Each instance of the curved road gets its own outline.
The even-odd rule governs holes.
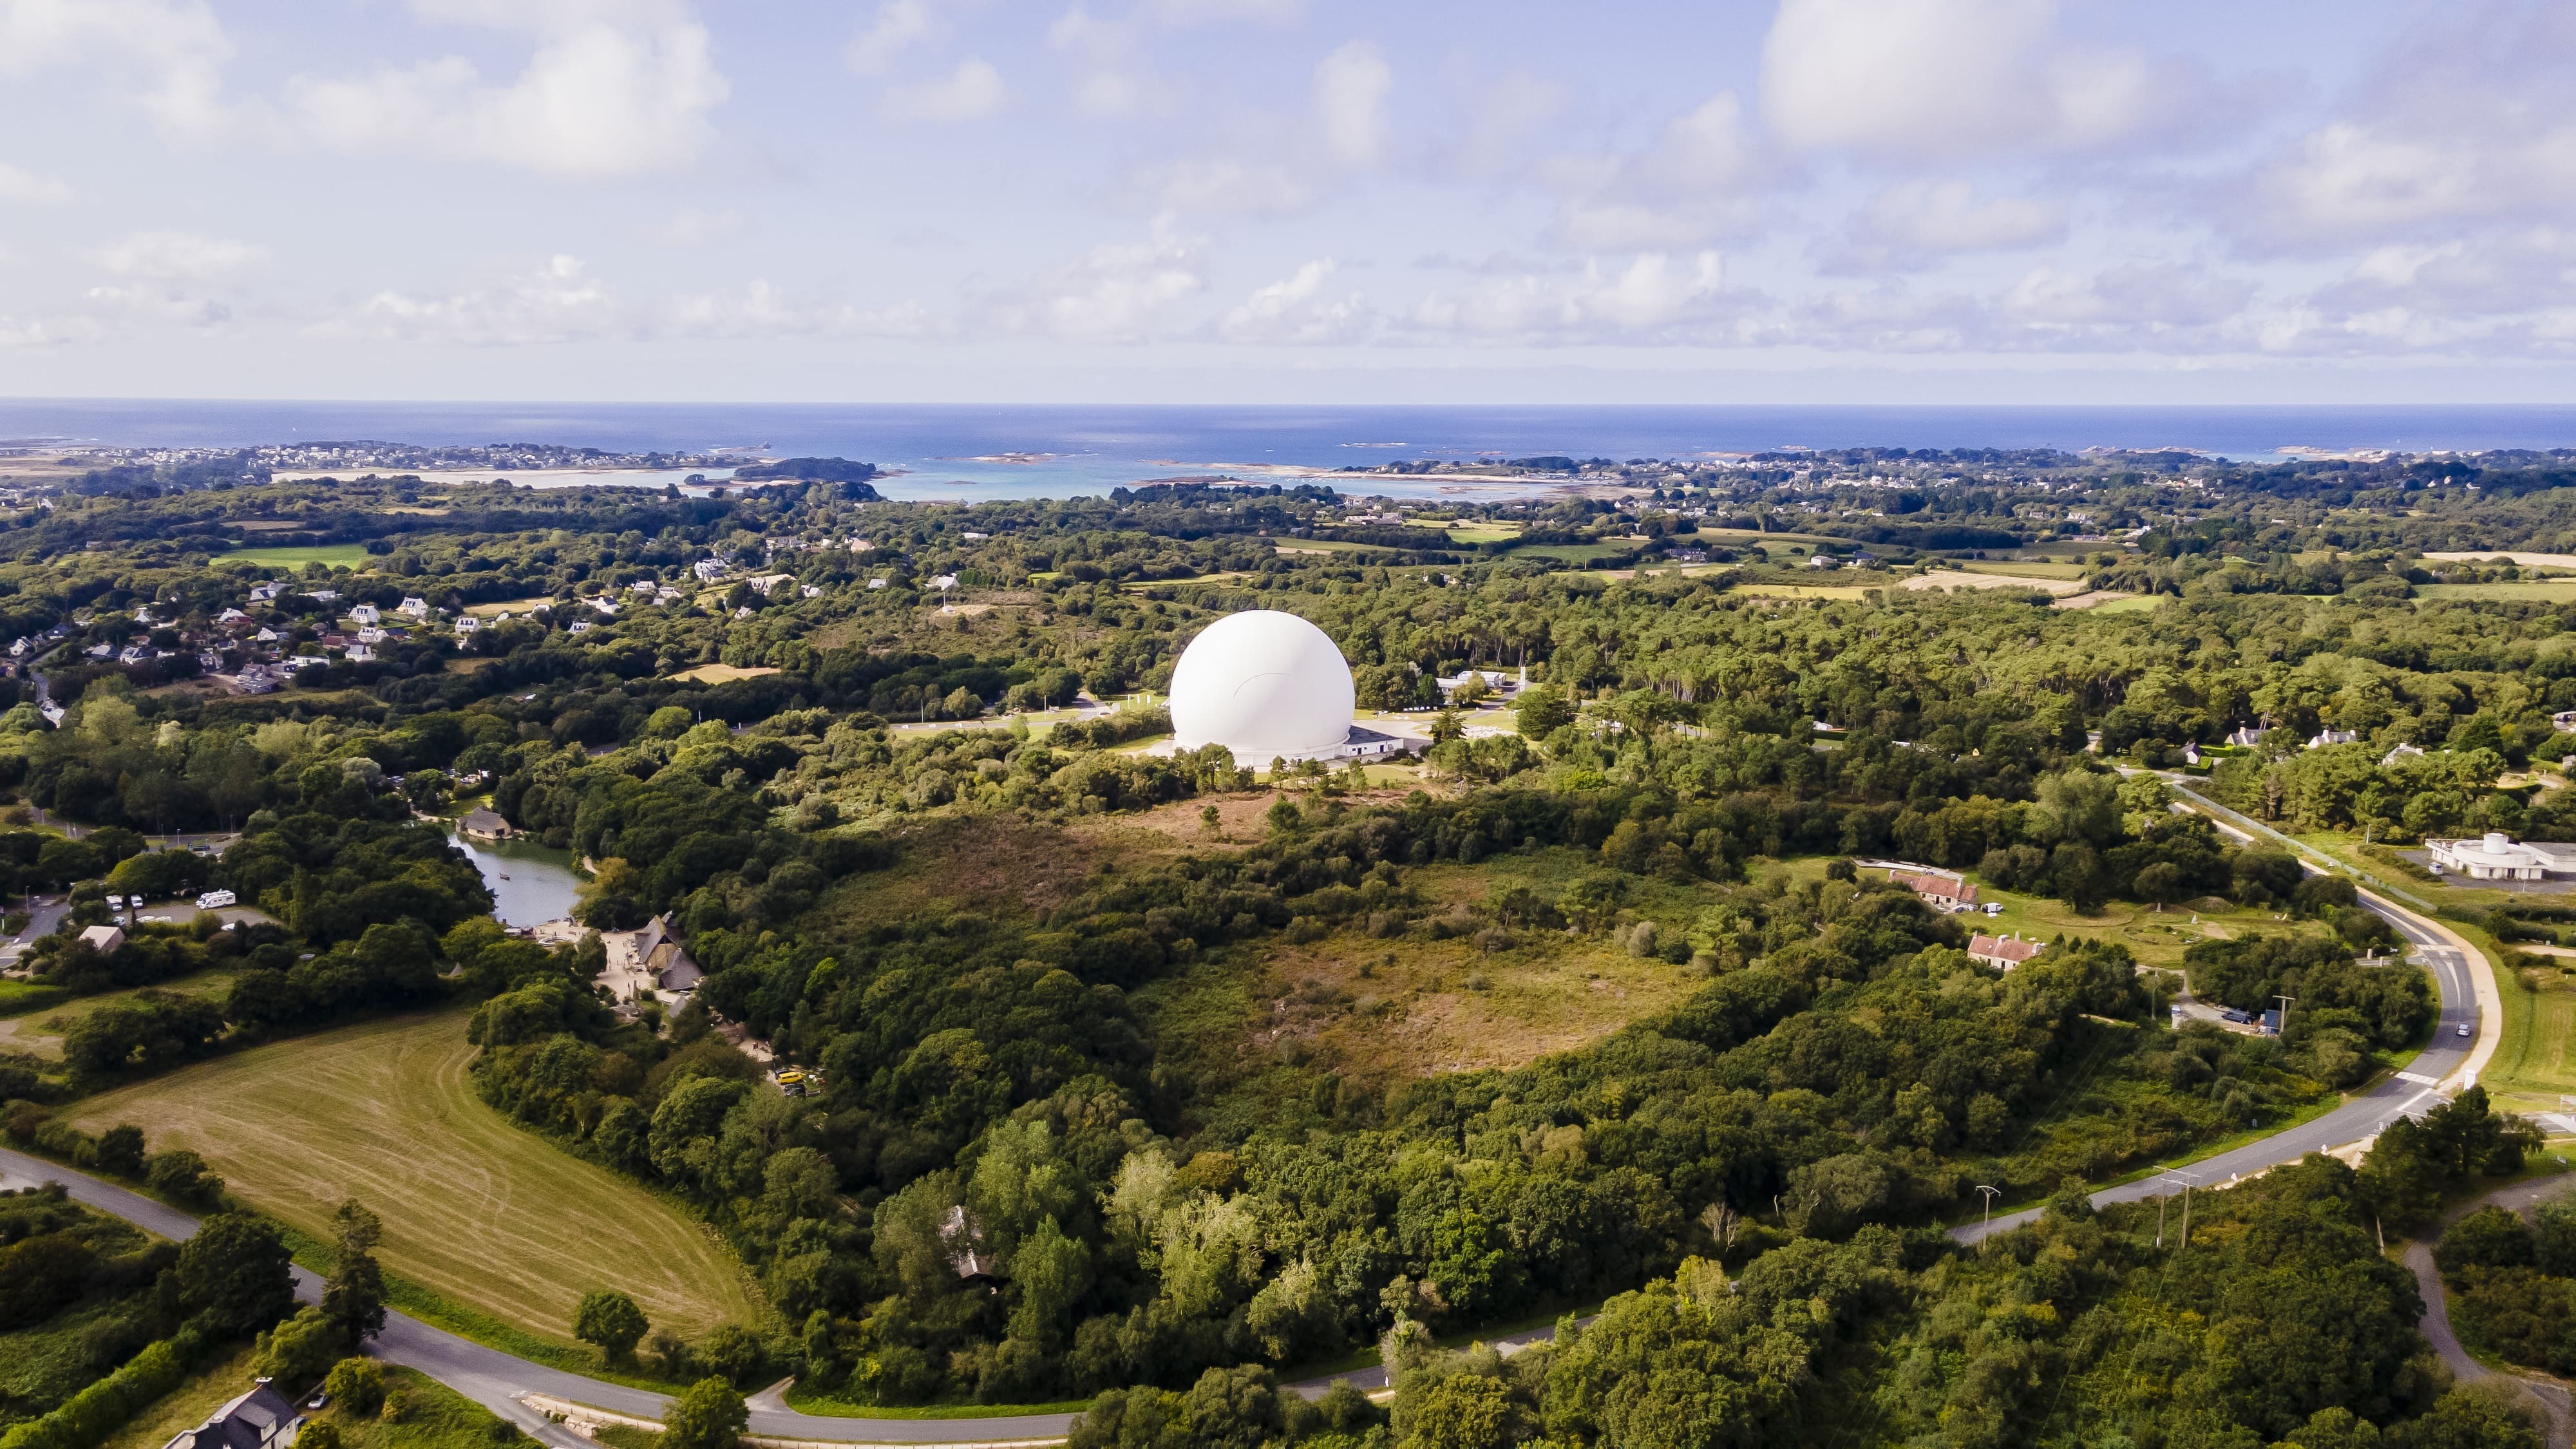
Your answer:
[[[2547,1442],[2555,1449],[2563,1449],[2576,1439],[2576,1406],[2566,1385],[2535,1373],[2499,1372],[2475,1360],[2459,1342],[2449,1323],[2446,1289],[2433,1258],[2431,1234],[2408,1242],[2402,1260],[2414,1275],[2427,1312],[2418,1327],[2460,1383],[2468,1383],[2492,1377],[2511,1378],[2540,1403],[2552,1420]],[[2576,1189],[2576,1182],[2562,1176],[2514,1184],[2458,1205],[2442,1215],[2439,1225],[2445,1229],[2461,1218],[2491,1204],[2521,1214],[2547,1199]]]
[[[2197,1185],[2215,1185],[2374,1135],[2398,1117],[2419,1115],[2474,1080],[2501,1035],[2497,1014],[2480,1010],[2496,991],[2483,959],[2435,923],[2365,892],[2362,903],[2391,922],[2438,982],[2443,1005],[2433,1041],[2408,1068],[2318,1119],[2189,1166],[2186,1174]],[[555,1449],[592,1449],[592,1443],[547,1420],[522,1401],[528,1394],[545,1396],[657,1421],[668,1397],[531,1363],[391,1311],[373,1352],[384,1361],[418,1370],[515,1423]],[[1065,1436],[1073,1415],[1060,1413],[957,1419],[852,1418],[810,1415],[787,1408],[775,1392],[752,1395],[748,1432],[765,1440],[825,1444],[985,1446],[1052,1444]],[[195,1233],[197,1219],[137,1193],[21,1153],[0,1148],[0,1187],[62,1182],[74,1199],[175,1241]],[[2166,1178],[2152,1178],[2094,1193],[2095,1205],[2141,1200],[2174,1189]],[[2038,1208],[1952,1230],[1954,1238],[1968,1242],[2033,1221]],[[1384,1370],[1372,1366],[1343,1376],[1364,1389],[1384,1386]],[[1507,1347],[1548,1338],[1553,1330],[1542,1328],[1494,1340]],[[319,1278],[297,1268],[299,1295],[318,1299]],[[1309,1397],[1321,1396],[1331,1379],[1313,1379],[1292,1386]],[[2249,834],[2221,821],[2221,829],[2242,839]]]
[[[2407,1067],[2318,1118],[2171,1172],[2106,1189],[2090,1196],[2094,1206],[2140,1201],[2181,1190],[2182,1185],[2222,1186],[2313,1153],[2370,1139],[2399,1117],[2418,1117],[2473,1083],[2501,1039],[2501,1012],[2482,1009],[2497,997],[2490,966],[2469,944],[2433,921],[2364,890],[2360,903],[2387,920],[2407,943],[2410,956],[2431,970],[2443,1003],[2431,1042]],[[1952,1237],[1967,1243],[2035,1221],[2042,1210],[2034,1208],[1955,1228]],[[2228,823],[2218,807],[2206,809],[2222,831],[2250,843],[2251,834]],[[2208,806],[2185,790],[2186,798]]]

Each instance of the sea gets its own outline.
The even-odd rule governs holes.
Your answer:
[[[894,473],[877,486],[889,498],[958,501],[1096,496],[1120,486],[1193,478],[1292,483],[1341,470],[1425,459],[1468,461],[1534,456],[1699,459],[1789,448],[2181,449],[2246,462],[2375,449],[2417,452],[2576,448],[2576,406],[2130,406],[1266,406],[601,404],[0,399],[0,447],[70,445],[240,447],[274,443],[369,440],[429,446],[542,442],[619,452],[747,450],[768,456],[835,456],[872,462]],[[1434,476],[1344,483],[1346,493],[1427,500],[1524,497],[1546,491],[1545,481],[1475,482]],[[680,476],[641,472],[513,481],[662,487]]]

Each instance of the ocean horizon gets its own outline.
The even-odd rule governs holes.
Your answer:
[[[2576,405],[2262,406],[1503,405],[1269,406],[1211,405],[896,405],[0,399],[0,446],[228,448],[280,443],[363,440],[429,446],[544,442],[616,452],[699,452],[747,448],[775,456],[842,456],[899,471],[880,489],[891,497],[972,500],[1083,495],[1162,478],[1373,466],[1396,461],[1534,456],[1685,459],[1791,448],[2180,449],[2247,462],[2288,460],[2291,449],[2455,452],[2576,447]],[[1373,478],[1358,492],[1425,497],[1497,492],[1428,479],[1400,484]]]

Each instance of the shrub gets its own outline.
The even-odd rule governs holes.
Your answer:
[[[333,1365],[324,1382],[325,1391],[347,1412],[353,1414],[372,1414],[378,1412],[387,1402],[385,1379],[382,1367],[371,1358],[353,1356],[343,1358]]]

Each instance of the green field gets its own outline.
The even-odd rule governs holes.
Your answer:
[[[2159,595],[2136,595],[2129,597],[2110,600],[2086,607],[2086,612],[2097,614],[2110,614],[2144,612],[2151,612],[2165,600]]]
[[[1965,560],[1952,563],[1951,567],[1963,572],[2009,576],[2069,580],[2082,578],[2088,570],[2079,564],[2038,561]]]
[[[1580,563],[1629,552],[1636,545],[1624,543],[1594,543],[1585,544],[1524,545],[1507,550],[1507,557],[1538,557]]]
[[[1757,583],[1737,585],[1731,592],[1750,597],[1771,597],[1789,599],[1820,599],[1865,600],[1880,592],[1876,586],[1813,586]]]
[[[178,978],[150,987],[111,991],[65,1001],[51,1009],[14,1009],[0,1005],[0,1009],[13,1012],[0,1022],[0,1050],[17,1050],[56,1060],[62,1057],[62,1039],[76,1022],[104,1006],[129,1000],[143,990],[159,990],[219,1000],[231,989],[232,973],[219,969]],[[52,991],[44,987],[29,987],[33,991]]]
[[[204,1154],[238,1195],[302,1232],[324,1237],[335,1206],[353,1195],[383,1216],[387,1235],[380,1256],[389,1271],[509,1328],[564,1345],[580,1294],[603,1285],[629,1291],[653,1321],[692,1337],[720,1321],[757,1321],[738,1261],[697,1222],[627,1179],[568,1155],[505,1120],[474,1095],[463,1011],[369,1023],[242,1052],[82,1102],[68,1115],[90,1131],[129,1121],[144,1128],[154,1147],[185,1146]]]
[[[334,567],[343,566],[362,571],[371,567],[371,557],[362,544],[350,544],[248,548],[233,550],[220,556],[222,562],[248,562],[277,567],[300,567],[308,563],[318,563]]]
[[[2430,584],[2416,586],[2415,593],[2419,598],[2427,600],[2532,600],[2563,601],[2576,600],[2576,579],[2559,578],[2546,580],[2527,580],[2472,584]]]

